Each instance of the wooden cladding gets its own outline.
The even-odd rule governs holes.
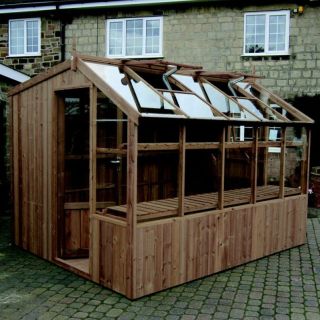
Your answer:
[[[236,266],[291,247],[303,244],[305,240],[306,222],[306,217],[304,208],[307,200],[306,196],[299,196],[291,198],[271,201],[267,204],[263,203],[246,207],[202,214],[169,220],[162,223],[148,223],[139,225],[137,231],[137,254],[136,298]]]

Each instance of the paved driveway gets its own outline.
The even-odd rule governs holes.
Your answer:
[[[0,319],[124,319],[273,319],[320,319],[320,218],[308,219],[308,244],[208,277],[134,301],[130,301],[122,296],[75,275],[10,245],[9,240],[9,219],[0,219]]]

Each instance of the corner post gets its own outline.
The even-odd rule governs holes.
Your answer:
[[[286,150],[286,127],[285,127],[283,128],[282,129],[282,136],[281,145],[280,164],[280,170],[279,189],[279,198],[283,199],[285,196],[285,172]]]
[[[218,194],[218,207],[221,211],[224,207],[224,192],[225,184],[224,186],[225,176],[225,148],[226,144],[225,140],[226,134],[226,129],[227,128],[223,127],[221,135],[220,144],[220,148],[219,146],[220,152],[220,162],[221,160],[220,169],[221,175],[220,180]]]
[[[128,145],[127,152],[127,240],[127,244],[126,284],[126,295],[130,298],[135,298],[136,294],[136,247],[137,245],[136,240],[137,218],[137,172],[138,150],[138,127],[132,120],[128,120],[127,141]]]
[[[90,150],[90,156],[89,186],[89,190],[90,226],[90,261],[89,270],[93,281],[99,283],[100,279],[100,221],[92,217],[96,212],[96,151],[97,143],[96,139],[97,135],[96,121],[97,113],[97,88],[93,85],[90,89],[90,120],[89,124]]]
[[[179,158],[178,179],[178,215],[180,216],[184,216],[184,207],[185,187],[185,162],[186,154],[185,150],[186,144],[186,126],[185,124],[181,124],[179,130]]]
[[[259,131],[259,127],[254,127],[254,139],[252,143],[252,154],[253,156],[251,162],[252,160],[251,167],[251,203],[254,204],[256,203],[257,193],[257,185],[258,165],[258,150],[259,152],[258,145],[259,142],[258,137]]]

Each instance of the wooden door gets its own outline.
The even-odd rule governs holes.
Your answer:
[[[68,90],[58,94],[58,182],[59,211],[58,216],[58,255],[62,258],[80,258],[89,257],[89,89],[82,89],[80,90]]]

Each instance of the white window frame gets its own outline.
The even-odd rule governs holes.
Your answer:
[[[280,10],[278,11],[267,11],[249,12],[244,14],[243,45],[243,56],[270,56],[289,55],[289,45],[290,17],[290,10]],[[248,53],[244,50],[246,50],[246,25],[247,17],[250,16],[255,16],[258,15],[265,15],[266,19],[265,26],[265,52],[257,53]],[[274,16],[275,15],[284,15],[286,18],[285,44],[285,49],[281,51],[269,51],[269,20],[270,16]]]
[[[137,17],[117,19],[106,19],[106,57],[111,58],[159,58],[163,57],[163,16],[151,16],[149,17]],[[126,21],[131,20],[139,20],[137,19],[143,20],[143,42],[142,46],[143,46],[141,55],[125,55],[126,47]],[[159,47],[159,53],[145,53],[146,45],[146,22],[149,20],[159,20],[160,24]],[[113,55],[109,53],[109,37],[110,23],[114,22],[122,22],[123,26],[122,31],[122,55],[117,54]]]
[[[26,19],[10,19],[8,22],[8,28],[9,40],[8,44],[9,56],[12,57],[36,56],[41,56],[41,19],[39,18],[28,18]],[[24,23],[24,52],[20,54],[12,54],[11,51],[11,26],[10,28],[11,22],[15,22],[17,21],[23,21]],[[38,51],[36,52],[27,52],[27,22],[31,22],[29,21],[37,21],[38,23]]]

